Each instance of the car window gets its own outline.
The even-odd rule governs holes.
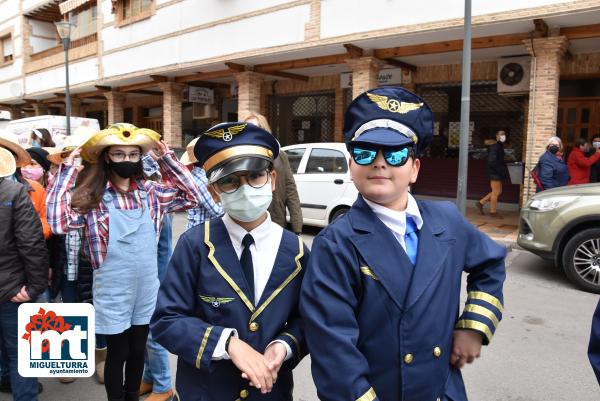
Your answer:
[[[325,174],[328,173],[346,173],[348,168],[346,159],[343,153],[337,150],[320,148],[314,148],[311,152],[306,166],[305,173],[321,173]]]
[[[294,174],[297,173],[299,165],[306,150],[305,148],[295,148],[293,149],[284,150],[287,155],[291,169]]]

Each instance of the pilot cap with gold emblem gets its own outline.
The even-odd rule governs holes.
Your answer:
[[[412,146],[417,155],[421,155],[429,143],[433,133],[433,115],[431,109],[420,97],[401,87],[383,87],[369,90],[358,96],[347,108],[344,120],[344,132],[346,145],[350,148],[357,144],[368,144],[385,147]]]
[[[207,174],[208,180],[212,183],[221,178],[238,171],[259,171],[268,167],[278,155],[280,146],[276,138],[267,131],[253,124],[241,122],[227,122],[213,126],[199,137],[194,147],[194,155]]]

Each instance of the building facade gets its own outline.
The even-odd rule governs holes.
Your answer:
[[[423,161],[426,166],[414,191],[427,195],[455,196],[456,190],[457,155],[462,51],[463,1],[317,0],[67,0],[1,0],[0,13],[0,108],[11,111],[13,118],[47,114],[64,114],[65,94],[64,52],[53,23],[66,19],[74,23],[69,54],[72,115],[97,118],[103,126],[120,120],[159,130],[173,146],[182,146],[215,122],[238,119],[253,111],[267,115],[282,145],[306,142],[342,141],[343,110],[359,92],[379,85],[400,84],[419,94],[432,105],[436,118],[434,141]],[[551,135],[559,134],[568,147],[581,135],[590,139],[600,128],[600,0],[506,0],[502,2],[473,2],[471,137],[469,169],[469,198],[475,198],[488,188],[485,173],[485,144],[501,129],[508,131],[508,154],[532,169]],[[526,179],[525,184],[506,187],[503,200],[519,204],[535,191],[533,184]]]

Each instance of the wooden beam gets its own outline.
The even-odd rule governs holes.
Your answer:
[[[392,66],[397,67],[408,70],[412,72],[416,72],[417,68],[416,66],[399,60],[393,59],[389,58],[391,59],[388,59],[384,60],[385,63]]]
[[[548,30],[549,30],[548,26],[544,20],[540,18],[541,19],[534,19],[533,21],[534,25],[534,29],[533,36],[535,38],[547,37],[548,35]]]
[[[228,69],[226,70],[221,70],[209,72],[199,72],[195,74],[184,76],[180,76],[175,78],[175,82],[182,83],[192,82],[213,79],[229,77],[233,75],[235,71]]]
[[[65,98],[63,97],[61,98],[50,98],[42,100],[41,103],[45,104],[60,103],[65,103]]]
[[[280,62],[268,63],[254,66],[254,72],[264,73],[268,73],[276,71],[311,67],[334,64],[343,64],[350,56],[346,53],[340,54],[323,56],[298,59]]]
[[[358,58],[363,56],[364,52],[362,48],[352,44],[343,44],[351,58]]]
[[[53,94],[57,97],[64,97],[67,96],[63,93],[55,93]]]
[[[163,96],[163,93],[158,91],[145,90],[141,89],[139,90],[128,91],[130,92],[128,93],[133,93],[146,95],[157,96]]]
[[[113,89],[109,86],[95,85],[95,87],[98,91],[103,92],[109,92]]]
[[[283,71],[271,71],[273,72],[265,73],[266,74],[296,80],[305,81],[305,82],[309,80],[309,77],[304,75],[297,74]]]
[[[231,70],[237,72],[243,72],[248,70],[246,66],[241,64],[230,62],[225,62],[225,65]]]
[[[149,81],[151,82],[145,82],[141,83],[122,86],[117,88],[116,91],[121,92],[128,92],[141,89],[146,89],[148,88],[157,86],[157,82],[153,81]]]
[[[569,40],[580,39],[584,39],[600,37],[600,24],[595,24],[591,25],[579,26],[572,27],[568,27],[560,28],[560,35],[566,36]]]
[[[157,75],[150,75],[150,78],[155,82],[168,82],[169,78],[165,76]]]
[[[463,39],[455,40],[404,46],[400,47],[386,48],[374,50],[373,55],[378,58],[382,59],[440,53],[449,52],[462,51],[463,43]],[[523,40],[530,39],[530,33],[520,33],[516,34],[500,35],[472,38],[472,49],[482,49],[509,46],[522,45]]]

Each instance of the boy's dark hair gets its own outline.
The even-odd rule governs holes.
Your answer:
[[[575,142],[575,146],[578,147],[583,146],[587,143],[587,139],[582,137],[579,137]]]

